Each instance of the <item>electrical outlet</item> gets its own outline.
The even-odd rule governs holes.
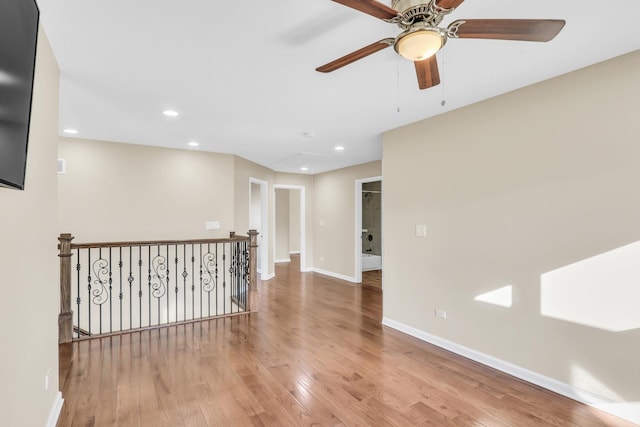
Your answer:
[[[442,310],[435,309],[435,317],[443,319],[445,319],[447,318],[447,314],[446,311]]]

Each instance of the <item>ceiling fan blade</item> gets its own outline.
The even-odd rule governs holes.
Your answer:
[[[464,1],[465,0],[439,0],[434,4],[438,7],[447,10],[456,8],[460,6]]]
[[[552,40],[561,30],[565,24],[565,20],[540,20],[518,19],[469,19],[467,20],[458,20],[449,25],[449,33],[451,37],[458,38],[493,39],[527,41],[546,42]]]
[[[417,76],[420,89],[427,89],[434,86],[438,85],[440,82],[437,60],[434,54],[433,56],[424,60],[420,61],[414,61]]]
[[[324,65],[316,68],[316,71],[326,73],[334,71],[349,64],[386,48],[392,45],[394,40],[393,38],[387,38],[376,42],[362,48]]]
[[[352,8],[380,19],[391,19],[397,16],[398,12],[386,5],[373,0],[333,0],[333,1]]]

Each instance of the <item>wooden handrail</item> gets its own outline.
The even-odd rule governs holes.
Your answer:
[[[102,248],[117,247],[135,247],[144,246],[167,245],[200,244],[206,244],[250,241],[250,237],[246,236],[238,236],[234,234],[228,238],[203,239],[181,240],[167,240],[145,241],[134,241],[112,242],[99,242],[91,243],[71,244],[70,248],[73,249]],[[57,246],[60,250],[60,245]]]

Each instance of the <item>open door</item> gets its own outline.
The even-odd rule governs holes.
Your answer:
[[[382,218],[382,177],[378,176],[374,177],[356,180],[355,202],[356,206],[355,231],[355,264],[356,282],[362,283],[362,272],[370,270],[381,270],[383,265]]]

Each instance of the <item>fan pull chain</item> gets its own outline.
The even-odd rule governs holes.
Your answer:
[[[397,113],[400,113],[400,61],[399,57],[396,61],[397,67]]]
[[[441,83],[441,105],[443,108],[446,104],[445,95],[445,87],[446,77],[445,79],[446,71],[446,61],[444,57],[444,51],[441,55],[441,58],[442,62],[440,67]]]

